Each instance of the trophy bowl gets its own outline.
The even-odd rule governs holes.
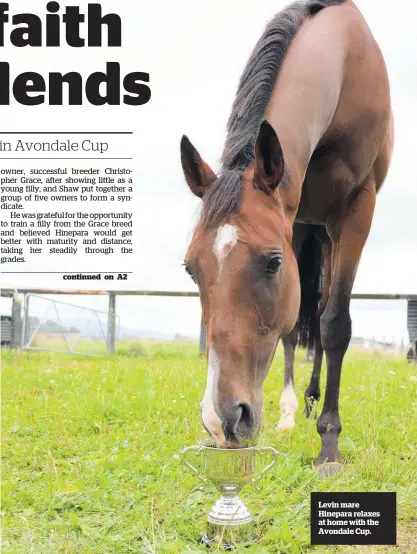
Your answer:
[[[260,447],[251,447],[227,449],[223,448],[217,448],[213,442],[209,440],[203,442],[198,445],[185,448],[181,452],[184,463],[203,483],[210,481],[222,495],[212,507],[207,516],[207,530],[200,541],[208,546],[219,543],[226,549],[231,549],[235,544],[247,543],[255,539],[252,515],[238,496],[243,487],[248,483],[256,483],[275,463],[278,452],[273,448],[268,446]],[[265,455],[267,453],[272,453],[272,459],[261,471],[257,469],[257,458]],[[190,453],[202,457],[201,468],[197,469],[189,460]]]

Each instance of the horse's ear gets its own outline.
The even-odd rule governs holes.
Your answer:
[[[255,164],[254,187],[270,195],[277,187],[283,177],[285,164],[282,149],[276,133],[273,127],[266,121],[261,124],[259,133],[256,141],[255,150]]]
[[[216,180],[216,176],[209,166],[206,164],[188,138],[184,135],[181,141],[181,162],[186,181],[191,191],[198,197],[202,198],[210,185]]]

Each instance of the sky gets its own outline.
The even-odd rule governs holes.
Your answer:
[[[147,2],[102,0],[103,12],[117,11],[123,22],[123,47],[75,50],[65,46],[58,50],[42,48],[30,56],[20,49],[6,45],[2,58],[10,62],[14,75],[31,69],[46,76],[51,70],[64,72],[76,69],[86,76],[94,71],[103,70],[107,61],[120,61],[123,73],[142,71],[149,73],[152,98],[144,107],[93,107],[87,103],[81,107],[24,107],[14,103],[10,106],[0,106],[0,121],[3,130],[67,130],[134,131],[132,137],[110,139],[112,156],[122,153],[135,157],[130,166],[134,171],[135,199],[131,207],[135,221],[135,254],[127,259],[117,255],[100,259],[78,257],[76,264],[70,256],[45,256],[26,265],[25,271],[51,271],[78,270],[129,271],[134,273],[123,286],[130,289],[196,290],[181,265],[199,211],[199,201],[190,192],[185,184],[180,164],[179,145],[182,134],[187,134],[205,159],[214,169],[218,168],[225,135],[225,127],[240,75],[250,53],[268,21],[287,3],[280,0],[227,0],[196,1],[190,0]],[[414,0],[401,0],[401,9],[391,0],[359,0],[355,3],[361,9],[384,55],[390,77],[395,126],[395,148],[390,172],[378,199],[373,226],[359,266],[354,292],[375,293],[417,293],[417,170],[415,162],[415,132],[417,121],[417,41],[416,24],[417,6]],[[198,300],[124,298],[118,302],[118,311],[124,326],[139,329],[151,329],[197,335],[200,315]],[[370,336],[374,333],[401,336],[405,334],[404,304],[398,303],[381,311],[381,306],[353,310],[354,332]],[[18,287],[66,288],[59,275],[3,275],[2,282]],[[44,13],[46,2],[37,0],[13,0],[13,11]],[[103,308],[103,299],[77,297],[71,301]],[[396,329],[386,329],[385,321]],[[21,267],[12,267],[7,270],[18,271]]]

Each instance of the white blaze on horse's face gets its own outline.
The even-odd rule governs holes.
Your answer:
[[[202,413],[202,419],[205,426],[215,440],[218,445],[225,443],[225,438],[222,426],[222,422],[215,410],[214,405],[215,388],[218,378],[220,367],[219,359],[213,347],[211,347],[209,352],[208,361],[208,373],[206,387],[201,407]]]
[[[203,423],[218,445],[225,443],[225,436],[222,426],[222,422],[215,410],[214,403],[220,366],[220,362],[217,354],[211,345],[208,358],[208,371],[206,387],[203,399],[201,406]],[[238,231],[236,227],[229,224],[219,226],[213,246],[213,252],[219,264],[219,277],[221,271],[223,262],[236,244],[238,239]]]
[[[218,228],[217,234],[214,243],[213,248],[213,252],[215,255],[219,264],[220,271],[224,260],[236,244],[238,239],[238,232],[237,227],[229,224],[225,224]]]

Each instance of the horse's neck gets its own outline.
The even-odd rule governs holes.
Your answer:
[[[346,53],[346,44],[344,36],[337,35],[338,29],[331,31],[327,29],[321,30],[320,26],[326,25],[326,21],[319,23],[313,19],[304,23],[293,41],[284,60],[269,103],[266,110],[266,117],[276,130],[282,146],[286,163],[289,168],[292,182],[301,195],[301,188],[310,158],[317,145],[330,125],[336,112],[343,82],[343,72]]]

